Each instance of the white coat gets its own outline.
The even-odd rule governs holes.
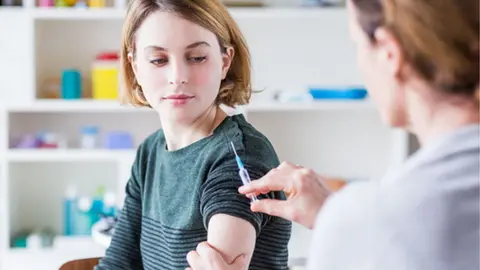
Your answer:
[[[460,129],[424,146],[411,157],[398,171],[390,173],[380,181],[353,183],[329,198],[318,215],[308,261],[308,270],[480,270],[480,232],[480,125],[471,125]]]

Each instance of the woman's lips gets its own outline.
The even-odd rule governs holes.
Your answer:
[[[183,94],[173,94],[175,95],[170,95],[162,99],[169,101],[171,104],[176,105],[183,105],[187,103],[192,99],[195,97]]]

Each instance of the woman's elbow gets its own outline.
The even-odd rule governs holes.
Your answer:
[[[244,256],[247,261],[250,261],[255,247],[256,237],[256,232],[254,226],[249,222],[243,219],[224,214],[217,214],[210,219],[208,227],[208,243],[220,253],[227,264],[231,264],[240,256]]]

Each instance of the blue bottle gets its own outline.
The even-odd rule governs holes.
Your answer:
[[[61,97],[64,99],[80,99],[82,95],[82,91],[81,90],[82,86],[81,79],[81,75],[79,71],[75,69],[66,69],[62,71],[61,88]]]
[[[72,186],[71,186],[67,188],[64,200],[63,207],[63,227],[64,235],[69,236],[74,235],[75,231],[75,219],[77,210],[77,191],[76,187]]]
[[[78,200],[76,217],[75,224],[75,235],[85,236],[86,235],[90,235],[91,233],[91,229],[93,225],[92,214],[92,209],[93,203],[91,198],[87,197],[82,197]]]

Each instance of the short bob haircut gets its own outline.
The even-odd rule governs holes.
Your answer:
[[[234,56],[229,70],[225,79],[222,81],[216,101],[217,105],[225,105],[229,107],[248,104],[252,93],[251,82],[251,66],[250,53],[245,40],[237,24],[231,16],[225,6],[218,0],[132,0],[129,5],[127,14],[123,29],[121,56],[121,66],[120,75],[121,81],[120,86],[123,102],[142,107],[150,107],[144,96],[141,88],[138,84],[128,58],[130,53],[135,58],[135,34],[145,19],[151,14],[158,11],[168,12],[190,21],[207,29],[216,35],[221,49],[221,53],[225,53],[228,47],[234,48]]]

